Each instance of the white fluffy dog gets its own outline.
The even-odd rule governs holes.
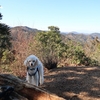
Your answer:
[[[24,64],[27,68],[27,73],[26,80],[27,82],[37,86],[42,85],[44,81],[44,73],[43,66],[40,60],[34,55],[29,55],[31,56],[28,56],[24,62]]]

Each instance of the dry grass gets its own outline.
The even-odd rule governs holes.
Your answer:
[[[45,81],[43,85],[41,87],[49,91],[58,95],[59,96],[63,97],[68,100],[100,100],[100,67],[76,67],[78,66],[74,67],[73,66],[71,67],[64,67],[50,70],[49,72],[45,73]]]

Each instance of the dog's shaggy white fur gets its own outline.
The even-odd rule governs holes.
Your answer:
[[[39,58],[34,55],[29,55],[31,56],[28,56],[24,62],[24,64],[27,68],[27,73],[26,80],[27,82],[37,86],[42,85],[44,81],[44,74],[43,65],[39,59]]]

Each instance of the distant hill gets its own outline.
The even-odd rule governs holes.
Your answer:
[[[100,33],[95,33],[87,34],[75,32],[61,32],[61,34],[64,40],[67,41],[65,40],[69,39],[79,42],[83,43],[88,41],[91,40],[92,40],[97,37],[100,39]],[[18,33],[26,35],[26,37],[30,34],[35,35],[37,32],[42,31],[37,29],[26,27],[28,26],[15,26],[17,27],[12,27],[11,29],[11,33],[14,39],[15,37],[16,39],[16,35],[20,34]]]
[[[15,26],[17,27],[13,27],[10,29],[12,37],[14,38],[12,39],[17,39],[15,38],[19,35],[17,34],[21,34],[22,36],[22,34],[26,36],[26,39],[29,35],[30,34],[35,35],[36,33],[40,31],[40,30],[32,28],[30,28],[26,26]]]
[[[92,33],[91,36],[96,37],[98,37],[100,40],[100,33]]]
[[[93,33],[89,34],[79,33],[74,32],[76,33],[73,33],[72,32],[65,34],[64,32],[63,36],[64,34],[63,39],[65,39],[65,41],[68,39],[82,43],[84,43],[94,39],[95,39],[97,36],[99,40],[100,38],[100,33]]]
[[[12,33],[24,32],[25,33],[35,33],[39,31],[38,29],[30,28],[26,26],[15,26],[17,27],[12,27],[11,30]]]

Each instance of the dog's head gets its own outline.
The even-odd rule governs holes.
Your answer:
[[[33,68],[37,65],[38,61],[38,58],[34,55],[30,55],[29,58],[28,56],[24,62],[24,65],[27,67],[32,67]]]

